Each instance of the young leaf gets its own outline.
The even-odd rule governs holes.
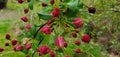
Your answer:
[[[50,39],[50,35],[45,35],[45,36],[41,44],[43,44],[43,45],[48,43]]]
[[[40,13],[38,13],[39,19],[48,20],[52,18],[52,15],[48,14]]]
[[[28,5],[28,6],[32,11],[33,9],[34,0],[31,0],[29,4]]]

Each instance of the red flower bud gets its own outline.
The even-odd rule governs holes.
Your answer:
[[[67,47],[67,43],[65,41],[64,46],[65,47]]]
[[[28,54],[26,57],[30,57]]]
[[[51,31],[50,26],[46,25],[42,27],[41,30],[42,32],[46,34],[50,34],[52,30]]]
[[[23,0],[18,0],[18,4],[19,2],[20,4],[24,2]]]
[[[7,42],[6,41],[5,46],[9,46],[9,43]]]
[[[60,48],[64,47],[65,42],[63,37],[62,36],[59,36],[55,39],[55,43],[58,48]]]
[[[13,46],[17,44],[17,40],[16,39],[12,39],[14,40],[11,40]]]
[[[73,31],[72,35],[75,39],[77,36],[78,35],[74,32]]]
[[[74,32],[79,33],[79,30],[77,29],[74,30],[76,31]]]
[[[31,25],[30,24],[26,24],[25,27],[27,31],[30,31]]]
[[[81,51],[78,47],[76,50],[76,53],[81,53]]]
[[[38,53],[39,51],[40,55],[47,54],[50,52],[50,48],[48,46],[44,45],[45,46],[42,46],[38,48]]]
[[[6,38],[5,36],[6,39],[10,39],[10,34],[6,34]]]
[[[51,20],[48,20],[47,25],[50,25],[51,24]]]
[[[31,44],[26,44],[25,49],[28,50],[31,48],[32,44],[30,43]]]
[[[59,1],[62,2],[62,0]]]
[[[20,45],[18,45],[14,47],[14,50],[17,51],[22,51],[23,47]]]
[[[81,44],[79,40],[76,40],[75,43],[78,47],[80,44]]]
[[[52,12],[53,17],[58,17],[60,14],[60,9],[59,8],[55,8]]]
[[[5,50],[2,48],[0,48],[0,52],[3,52]]]
[[[88,9],[89,13],[93,13],[93,15],[96,11],[96,8],[94,7],[89,7]]]
[[[47,6],[48,5],[43,2],[40,4],[44,7],[45,7]]]
[[[52,5],[56,2],[54,0],[50,0],[50,4]]]
[[[81,18],[75,18],[74,22],[72,23],[74,24],[76,28],[78,28],[82,26],[83,26],[83,22]]]
[[[30,9],[24,9],[24,13],[27,14],[29,10]]]
[[[30,29],[31,27],[31,25],[30,24],[26,24],[25,28],[26,26],[26,29]]]
[[[84,34],[82,37],[82,41],[88,43],[90,42],[90,36],[88,34]]]
[[[55,57],[55,53],[51,51],[50,54],[51,57]]]
[[[71,57],[67,55],[67,56],[64,57]]]
[[[25,16],[21,18],[22,21],[27,22],[28,20],[29,19]]]

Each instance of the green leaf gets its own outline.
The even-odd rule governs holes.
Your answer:
[[[50,39],[50,35],[45,35],[45,36],[41,44],[43,44],[43,45],[48,43]]]
[[[48,14],[40,13],[38,13],[39,18],[44,20],[48,20],[52,18],[52,15]]]
[[[36,30],[36,29],[35,25],[33,25],[30,30],[30,32],[33,36],[35,34]]]
[[[69,10],[70,8],[73,12],[74,11],[78,9],[78,3],[79,5],[78,0],[74,0],[76,1],[72,1],[68,3],[67,3]]]
[[[33,9],[34,0],[31,0],[29,4],[28,5],[28,6],[32,11]]]
[[[44,37],[43,33],[39,31],[37,34],[36,38],[35,39],[39,41],[43,39]]]
[[[40,1],[45,3],[48,4],[49,2],[49,0],[40,0]]]
[[[25,36],[28,38],[32,37],[32,34],[29,32],[25,32]]]
[[[73,57],[72,50],[72,49],[68,47],[69,48],[64,48],[64,52],[68,54],[66,55],[71,55],[69,56]]]
[[[34,40],[34,42],[32,44],[32,48],[33,50],[37,50],[38,44],[38,42]]]

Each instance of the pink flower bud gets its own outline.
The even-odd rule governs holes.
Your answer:
[[[31,48],[32,44],[30,43],[31,44],[26,44],[25,49],[28,50]]]
[[[78,35],[74,32],[73,31],[72,35],[75,39],[77,36]]]
[[[20,4],[24,2],[23,0],[18,0],[18,4],[19,2]]]
[[[52,30],[51,31],[50,26],[46,25],[42,27],[41,30],[42,32],[46,34],[50,34]]]
[[[25,27],[28,32],[30,31],[31,25],[30,24],[26,24]]]
[[[50,4],[53,5],[55,2],[55,0],[50,0]]]
[[[78,47],[81,43],[79,40],[76,40],[75,43]]]
[[[24,13],[27,14],[29,10],[30,9],[24,9]]]
[[[72,23],[74,24],[76,28],[78,28],[82,26],[83,26],[83,22],[81,18],[75,18],[74,22]]]
[[[90,42],[90,36],[88,34],[84,34],[82,37],[82,41],[88,43]]]
[[[55,53],[51,51],[50,54],[51,57],[55,57]]]
[[[17,40],[16,39],[12,39],[14,40],[11,40],[13,46],[17,44]]]
[[[18,45],[14,47],[15,51],[22,51],[23,47],[20,45]]]
[[[47,54],[50,52],[50,48],[48,46],[44,45],[45,46],[42,46],[38,48],[38,53],[39,51],[40,55]]]
[[[43,2],[40,4],[44,7],[45,7],[47,6],[48,5]]]
[[[2,48],[0,48],[0,52],[3,52],[5,50]]]
[[[10,39],[10,34],[6,34],[5,38],[8,39]]]
[[[63,37],[62,36],[59,36],[55,39],[55,43],[58,48],[60,48],[64,47],[65,42]]]
[[[29,19],[25,16],[21,18],[22,21],[27,22],[28,20]]]
[[[59,17],[60,13],[60,9],[59,8],[55,8],[52,12],[53,17]]]
[[[81,53],[81,49],[79,48],[77,48],[76,51],[76,53]]]

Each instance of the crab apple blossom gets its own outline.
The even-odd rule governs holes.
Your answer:
[[[41,55],[48,54],[50,52],[50,48],[48,46],[44,45],[42,46],[37,49],[40,54]]]
[[[25,50],[29,50],[31,48],[32,44],[30,43],[31,44],[26,44],[25,46]]]
[[[60,13],[60,8],[54,8],[54,10],[52,12],[53,17],[59,17]]]
[[[22,4],[24,1],[22,0],[18,0],[18,3]]]
[[[11,40],[11,42],[13,46],[17,44],[17,40],[16,39],[12,39],[14,40]]]
[[[45,33],[46,34],[51,34],[52,30],[51,31],[50,26],[46,25],[41,28],[41,32]]]
[[[90,42],[90,36],[88,34],[84,34],[82,37],[82,41],[88,43]]]
[[[62,36],[58,36],[55,40],[55,43],[58,48],[60,48],[64,47],[65,43],[64,38]]]
[[[6,34],[5,38],[8,39],[10,39],[11,35],[10,37],[10,34]]]
[[[83,26],[83,22],[81,18],[75,18],[73,24],[74,24],[76,28],[82,27]]]
[[[53,5],[55,2],[55,0],[50,0],[50,4]]]
[[[27,22],[28,20],[29,19],[25,16],[21,18],[22,21]]]
[[[3,52],[5,50],[2,48],[0,48],[0,52]]]
[[[27,14],[29,10],[30,9],[25,8],[27,9],[24,9],[24,13]]]

